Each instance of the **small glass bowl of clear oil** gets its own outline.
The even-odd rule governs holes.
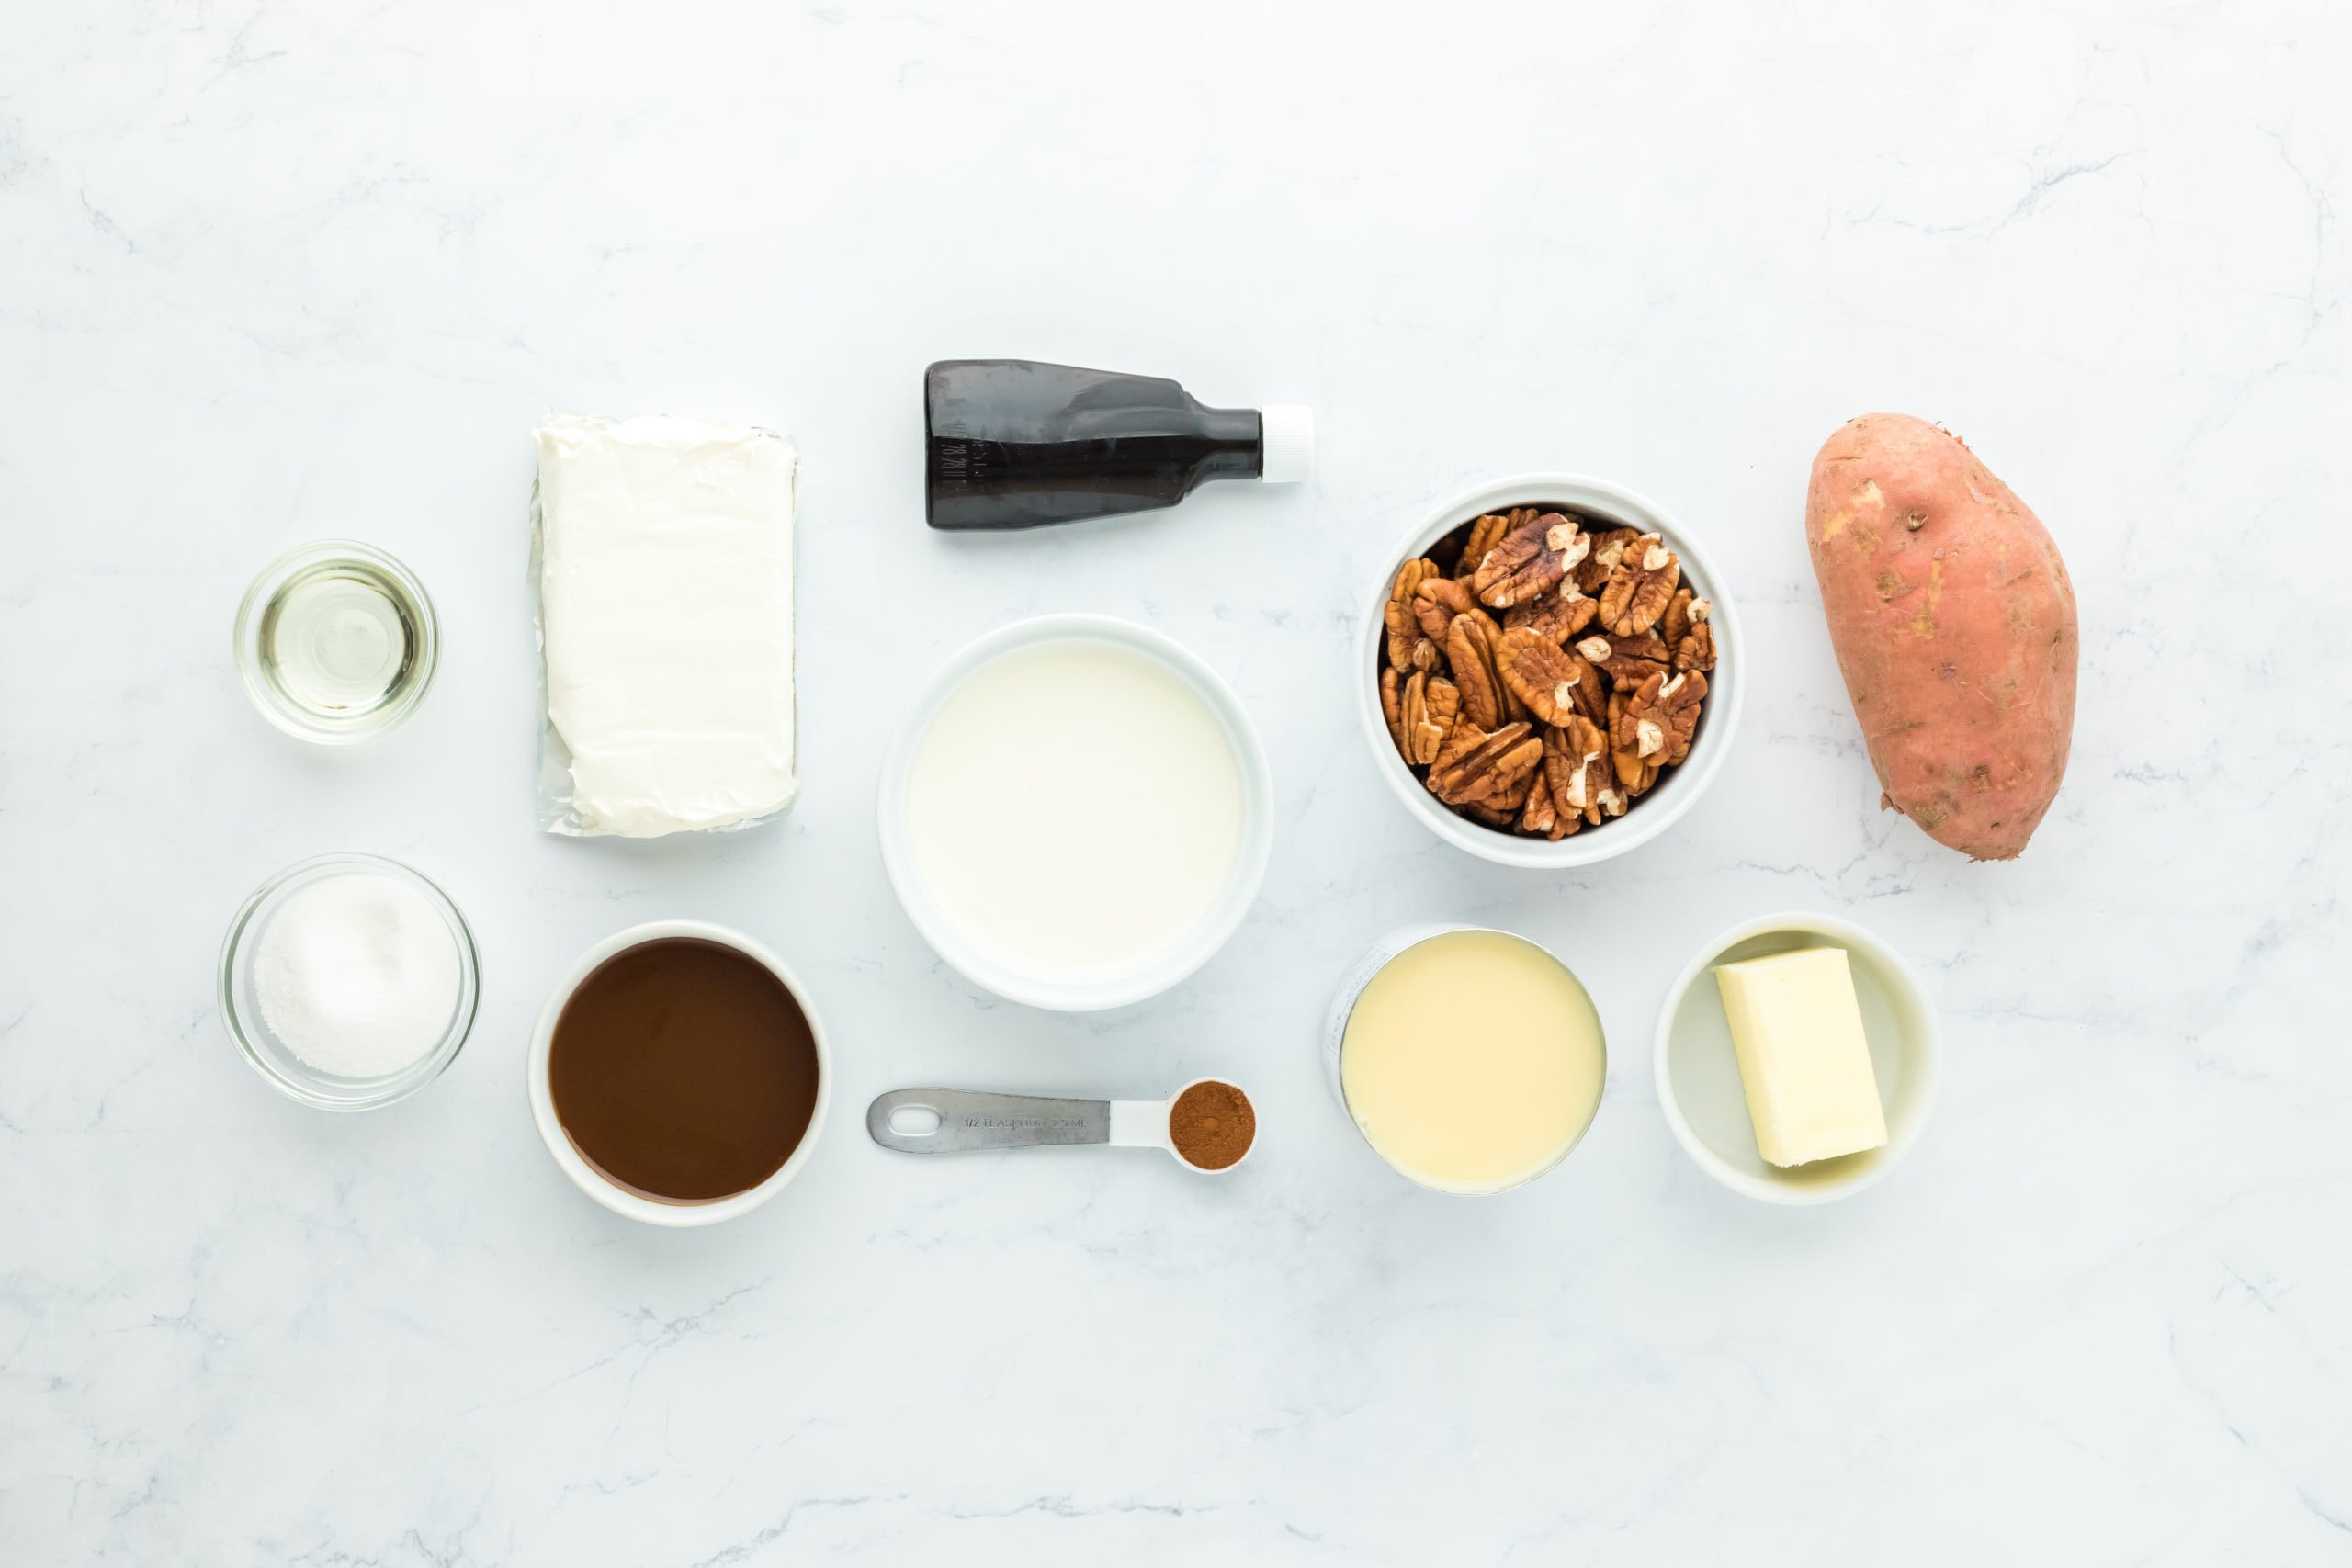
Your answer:
[[[437,641],[434,612],[423,584],[401,562],[370,546],[333,539],[302,546],[277,558],[254,580],[237,613],[233,639],[239,669],[249,695],[265,716],[289,734],[320,743],[347,743],[382,734],[404,719],[424,695],[435,669]]]

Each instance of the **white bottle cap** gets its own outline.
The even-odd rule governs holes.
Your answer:
[[[1306,405],[1269,404],[1261,409],[1261,468],[1260,479],[1268,483],[1289,483],[1306,480],[1312,469],[1314,430],[1312,412]]]

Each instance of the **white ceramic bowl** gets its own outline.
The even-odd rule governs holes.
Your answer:
[[[1271,850],[1273,823],[1272,785],[1264,750],[1244,708],[1227,685],[1199,658],[1164,635],[1114,617],[1069,614],[1036,617],[1002,627],[974,641],[950,658],[920,693],[884,760],[877,795],[877,827],[886,873],[911,922],[938,954],[970,981],[1010,1000],[1051,1010],[1085,1011],[1125,1006],[1160,993],[1190,976],[1220,948],[1245,918],[1263,879]],[[1242,785],[1242,845],[1217,901],[1183,938],[1125,971],[1075,977],[1020,965],[978,942],[946,913],[927,885],[909,842],[908,801],[913,759],[925,732],[951,693],[980,667],[1011,651],[1058,641],[1095,641],[1143,655],[1184,681],[1214,716],[1231,747]]]
[[[1818,1204],[1847,1196],[1878,1181],[1917,1141],[1935,1100],[1940,1059],[1936,1019],[1912,970],[1894,951],[1871,933],[1840,919],[1791,911],[1746,921],[1719,935],[1683,969],[1668,993],[1657,1024],[1654,1048],[1657,1091],[1665,1118],[1678,1141],[1695,1162],[1725,1187],[1768,1202],[1794,1205]],[[1890,1138],[1882,1148],[1794,1168],[1770,1167],[1758,1152],[1725,1012],[1711,969],[1719,964],[1816,945],[1843,947],[1849,957]]]
[[[699,920],[673,919],[643,923],[616,932],[582,952],[549,991],[535,1027],[527,1059],[528,1093],[535,1124],[550,1156],[577,1188],[604,1207],[627,1217],[667,1227],[700,1227],[739,1216],[764,1203],[806,1167],[823,1130],[832,1082],[825,1032],[808,992],[781,959],[755,940],[731,928]],[[700,1201],[663,1201],[616,1185],[582,1156],[558,1118],[551,1093],[549,1066],[552,1040],[562,1010],[581,983],[606,960],[628,949],[650,941],[676,938],[698,939],[731,948],[769,969],[800,1006],[809,1026],[819,1070],[815,1107],[801,1141],[780,1168],[758,1185],[726,1198]]]
[[[1566,869],[1606,861],[1659,836],[1690,808],[1715,777],[1728,753],[1739,720],[1744,689],[1744,650],[1736,609],[1722,577],[1695,538],[1660,507],[1631,491],[1590,476],[1537,471],[1512,476],[1458,491],[1431,507],[1385,558],[1369,594],[1355,649],[1353,678],[1363,731],[1380,773],[1409,810],[1442,840],[1491,862],[1532,868]],[[1385,659],[1383,610],[1399,568],[1455,528],[1485,513],[1543,503],[1556,504],[1599,522],[1657,533],[1683,560],[1683,582],[1711,602],[1717,657],[1692,749],[1683,763],[1671,769],[1624,814],[1555,841],[1509,833],[1453,812],[1435,799],[1399,755],[1382,708],[1377,673]]]
[[[1455,1196],[1492,1196],[1525,1186],[1553,1171],[1578,1147],[1596,1119],[1607,1085],[1607,1048],[1605,1029],[1599,1010],[1576,972],[1548,948],[1519,933],[1495,928],[1454,923],[1419,923],[1399,928],[1378,940],[1349,966],[1328,1005],[1319,1044],[1319,1055],[1327,1083],[1337,1104],[1365,1146],[1398,1175],[1426,1190]],[[1378,974],[1405,952],[1433,938],[1461,931],[1488,931],[1525,944],[1552,961],[1585,998],[1599,1040],[1600,1089],[1591,1112],[1571,1138],[1543,1166],[1506,1182],[1487,1186],[1441,1186],[1392,1161],[1363,1128],[1346,1097],[1343,1056],[1348,1025],[1363,994]]]

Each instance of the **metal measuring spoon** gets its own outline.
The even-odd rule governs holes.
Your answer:
[[[905,1089],[881,1094],[870,1104],[865,1123],[874,1141],[885,1148],[910,1154],[947,1154],[1037,1146],[1097,1145],[1159,1148],[1195,1174],[1222,1175],[1246,1162],[1250,1150],[1221,1168],[1193,1164],[1180,1152],[1170,1135],[1170,1111],[1183,1093],[1204,1082],[1234,1087],[1223,1079],[1202,1078],[1187,1084],[1166,1100],[1106,1100],[1027,1096],[939,1088]]]

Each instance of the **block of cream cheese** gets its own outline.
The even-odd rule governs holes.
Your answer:
[[[1767,1163],[1789,1167],[1883,1146],[1888,1135],[1847,954],[1842,948],[1820,946],[1716,966],[1714,972],[1724,1006],[1758,1149]]]
[[[797,795],[793,602],[795,446],[763,430],[674,416],[606,420],[555,415],[537,434],[542,633],[550,737],[548,774],[568,770],[569,794],[548,826],[560,832],[640,837],[744,825],[784,809]]]

